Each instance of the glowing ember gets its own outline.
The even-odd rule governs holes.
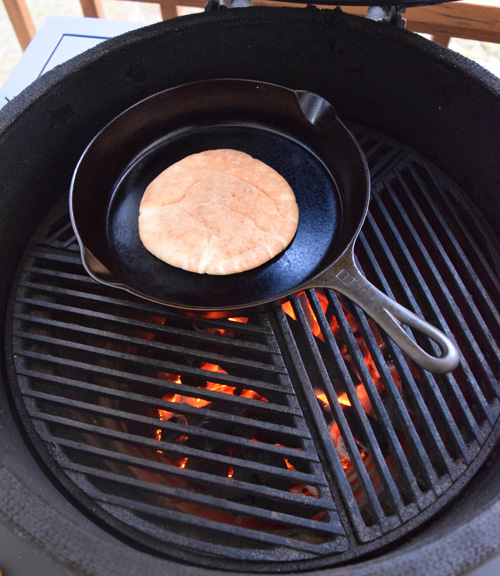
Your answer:
[[[325,393],[318,391],[315,392],[317,398],[321,401],[324,406],[325,407],[329,407],[329,402],[327,397]]]
[[[292,318],[292,320],[297,320],[295,313],[292,306],[291,302],[288,301],[283,304],[282,307],[284,311],[288,316]]]
[[[226,394],[235,395],[242,397],[259,400],[264,402],[268,402],[268,400],[253,390],[240,389],[224,384],[207,381],[206,389]],[[217,373],[227,374],[227,372],[217,365],[209,363],[205,363],[200,367],[205,370]]]
[[[363,408],[367,414],[373,414],[374,412],[369,398],[364,385],[360,384],[361,385],[356,386],[356,394],[361,403]],[[351,406],[351,403],[346,392],[337,397],[339,403],[345,406]]]
[[[185,404],[197,408],[203,408],[210,405],[213,401],[193,396],[188,396],[187,394],[195,393],[196,388],[184,385],[181,376],[163,372],[158,375],[162,379],[182,386],[185,394],[169,392],[163,396],[162,400],[178,404]],[[204,387],[198,387],[198,389],[257,400],[264,402],[268,402],[267,398],[252,390],[238,388],[229,385],[207,380]],[[173,411],[162,409],[158,409],[158,416],[161,421],[168,421],[174,418],[183,418],[188,425],[186,416],[178,415]],[[201,369],[211,373],[228,374],[225,370],[216,364],[206,362],[201,365]],[[155,433],[155,438],[158,442],[162,440],[162,429],[158,428]],[[187,440],[189,436],[180,436],[174,441],[183,443]],[[178,467],[184,468],[186,463],[184,460]],[[246,317],[241,319],[234,319],[234,321],[247,321]],[[234,471],[230,469],[231,475],[228,477],[232,477]],[[163,450],[157,450],[157,452],[162,454]]]
[[[227,496],[231,498],[231,491],[238,491],[240,482],[261,482],[249,477],[245,466],[237,466],[238,459],[259,461],[266,448],[263,444],[251,448],[237,443],[212,442],[211,436],[194,432],[195,427],[200,426],[212,430],[212,416],[227,410],[236,416],[255,420],[264,419],[254,407],[269,400],[254,390],[244,388],[233,383],[232,372],[233,360],[226,365],[221,359],[229,338],[237,338],[249,330],[244,325],[250,321],[245,317],[233,317],[224,322],[218,320],[210,321],[210,326],[195,325],[195,330],[214,336],[208,340],[207,359],[217,358],[221,365],[208,361],[187,367],[181,374],[159,372],[155,375],[170,389],[162,396],[162,404],[154,406],[152,415],[158,418],[148,434],[158,442],[158,449],[149,450],[159,462],[178,469],[176,473],[163,472],[152,475],[138,468],[134,473],[151,482],[163,483],[188,490],[210,494],[210,487],[193,479],[196,470],[218,476],[233,486]],[[291,320],[304,322],[304,328],[308,328],[317,340],[320,351],[326,347],[333,336],[356,385],[356,394],[363,409],[369,414],[373,411],[361,377],[366,378],[366,373],[359,374],[345,344],[345,336],[332,311],[329,297],[317,290],[317,301],[311,305],[307,293],[301,293],[293,306],[290,301],[283,305],[283,310]],[[244,437],[248,441],[283,446],[282,455],[276,450],[271,465],[283,470],[283,489],[302,497],[317,499],[322,496],[317,486],[293,479],[309,472],[309,464],[300,453],[301,447],[291,446],[299,452],[291,451],[289,444],[275,444],[276,438],[268,435],[265,429],[259,429],[253,422],[255,432]],[[335,401],[332,389],[314,391],[329,423],[330,435],[357,502],[363,499],[363,490],[337,424],[334,420],[330,404]],[[284,528],[270,521],[243,517],[190,503],[175,501],[172,506],[186,513],[248,528],[278,530]],[[344,313],[365,360],[369,372],[377,386],[380,377],[354,317],[344,308]],[[336,400],[343,411],[358,403],[351,388],[348,395],[341,387]],[[230,463],[223,459],[219,463],[215,457],[206,465],[202,453],[203,449],[231,458]],[[358,446],[362,459],[373,468],[371,455]],[[228,396],[248,399],[254,402],[230,402]],[[318,512],[311,519],[323,521],[324,512]],[[164,325],[165,319],[147,319],[155,323]],[[143,334],[145,340],[154,340],[155,334]]]
[[[346,393],[344,393],[338,397],[338,402],[346,406],[351,406],[351,402],[350,402]]]
[[[301,310],[312,334],[320,341],[325,342],[333,336],[337,347],[352,376],[352,380],[355,385],[355,397],[344,390],[336,399],[342,410],[353,409],[352,418],[360,408],[370,417],[376,419],[377,417],[364,384],[368,374],[378,393],[384,395],[385,387],[361,328],[355,318],[340,300],[343,314],[355,340],[358,350],[352,351],[352,337],[346,338],[345,331],[340,325],[329,303],[329,299],[322,291],[316,290],[316,296],[323,316],[320,324],[317,317],[318,308],[313,310],[312,303],[304,292],[298,295]],[[322,409],[328,424],[330,436],[359,506],[364,497],[351,458],[333,413],[330,400],[325,390],[314,390],[318,401]],[[358,444],[358,449],[373,482],[375,483],[376,472],[371,456],[363,447]],[[385,347],[384,343],[377,329],[373,324],[370,318],[366,320],[380,349]],[[293,320],[297,320],[298,315],[289,302],[283,307],[284,312]],[[398,388],[402,385],[399,377],[393,366],[387,363],[389,369]],[[361,369],[359,363],[361,357],[366,367],[366,371]],[[332,336],[325,331],[327,325]]]
[[[202,328],[197,328],[201,331],[208,334],[225,336],[226,337],[233,338],[237,335],[234,330],[218,327],[206,326]],[[248,317],[232,317],[227,319],[229,322],[239,324],[248,324]]]
[[[317,302],[312,304],[305,292],[299,294],[295,310],[290,301],[283,304],[283,311],[293,321],[302,320],[317,340],[325,343],[333,337],[345,363],[351,374],[354,387],[349,388],[349,396],[345,390],[341,390],[336,400],[347,417],[347,409],[350,417],[360,408],[372,418],[377,418],[363,382],[370,376],[379,393],[383,393],[384,389],[381,378],[364,337],[354,315],[340,302],[347,323],[345,327],[351,330],[354,338],[346,339],[345,332],[337,320],[327,295],[318,289],[316,293]],[[165,394],[162,399],[170,404],[168,411],[161,407],[157,411],[159,420],[166,422],[175,418],[176,423],[196,425],[196,420],[190,422],[191,415],[177,414],[173,405],[186,405],[191,407],[220,409],[213,394],[204,394],[205,398],[197,397],[197,391],[229,395],[265,402],[269,400],[256,391],[218,382],[217,374],[226,376],[223,380],[230,381],[230,374],[221,366],[211,362],[204,362],[198,367],[207,373],[201,386],[198,381],[189,382],[189,376],[165,373],[161,373],[157,376],[180,387]],[[330,395],[332,391],[316,390],[315,394],[328,422],[330,435],[358,505],[364,497],[349,452],[333,415],[331,404],[336,399]],[[209,334],[229,338],[237,338],[237,326],[233,330],[229,324],[248,324],[248,317],[232,317],[226,323],[197,329]],[[320,496],[317,487],[291,481],[289,490],[293,493],[315,498]],[[188,457],[169,458],[170,463],[183,469],[187,466],[196,469],[196,459],[189,463]],[[373,461],[370,454],[358,444],[360,455],[372,477]],[[241,479],[238,469],[227,467],[218,472],[224,477]],[[290,459],[282,457],[283,467],[290,471],[298,471]],[[228,446],[228,455],[237,459],[239,452],[237,446]],[[189,439],[180,433],[175,439],[168,441],[182,444]],[[377,330],[372,327],[377,343],[384,346]],[[156,440],[162,441],[162,428],[157,428],[155,435]],[[353,359],[352,343],[354,339],[359,349]],[[362,355],[367,370],[359,368],[359,359]],[[246,407],[242,406],[242,415],[254,416]],[[250,439],[255,442],[262,441],[259,433]],[[157,450],[164,457],[163,450]]]
[[[201,366],[202,369],[212,372],[226,374],[228,373],[224,370],[218,365],[210,363],[203,363]]]

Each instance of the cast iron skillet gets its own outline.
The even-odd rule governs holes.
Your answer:
[[[354,138],[337,117],[331,105],[318,95],[251,80],[222,79],[190,83],[153,95],[125,111],[104,128],[87,147],[76,168],[71,187],[70,210],[73,226],[80,245],[83,263],[89,274],[97,280],[196,316],[222,317],[251,312],[273,302],[281,302],[294,293],[309,288],[332,288],[352,299],[374,318],[410,357],[427,370],[442,373],[455,369],[459,359],[458,350],[446,335],[386,296],[364,279],[354,263],[353,246],[367,212],[370,193],[368,172],[365,159]],[[268,263],[248,272],[224,276],[200,275],[167,265],[149,253],[141,243],[138,232],[138,209],[145,188],[163,169],[190,154],[216,148],[231,148],[244,151],[266,163],[286,178],[295,193],[300,212],[299,225],[295,238],[287,249]],[[401,324],[416,328],[438,343],[442,353],[440,357],[430,356],[408,336]]]

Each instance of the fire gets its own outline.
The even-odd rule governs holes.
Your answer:
[[[362,376],[342,339],[342,331],[335,315],[328,313],[329,303],[327,296],[322,291],[317,290],[316,295],[322,311],[328,323],[329,328],[338,345],[344,359],[351,371],[359,381],[363,380]],[[354,317],[341,303],[343,312],[356,341],[372,380],[378,388],[383,389],[382,380],[375,363],[370,353],[368,346]],[[316,315],[306,294],[303,292],[297,295],[311,332],[321,341],[325,342],[325,336],[322,331]],[[373,412],[371,404],[364,385],[360,384],[355,389],[363,407],[368,414]],[[293,321],[297,319],[291,303],[287,302],[283,306],[284,311]],[[352,406],[347,394],[343,393],[338,398],[338,402],[345,406]],[[320,401],[329,406],[328,400],[325,394],[321,392],[322,396],[316,395]],[[378,342],[379,340],[378,331],[373,330]]]
[[[315,395],[323,409],[329,416],[328,420],[332,421],[330,428],[330,435],[339,455],[342,458],[350,459],[346,449],[337,423],[333,420],[333,416],[329,400],[326,394],[322,391],[316,389]],[[356,395],[360,402],[362,407],[367,414],[372,414],[373,412],[372,406],[369,397],[363,384],[356,386]],[[343,407],[351,407],[352,405],[347,393],[342,393],[337,398],[338,403]]]
[[[209,390],[232,395],[238,395],[238,396],[252,399],[256,399],[264,402],[268,402],[268,400],[256,392],[252,390],[241,389],[239,390],[235,387],[223,384],[207,381],[206,389]],[[209,363],[203,363],[201,368],[208,371],[218,373],[227,374],[227,372],[217,365]]]
[[[194,396],[187,395],[195,392],[196,388],[189,386],[184,386],[181,376],[163,372],[158,374],[161,379],[183,386],[185,394],[169,392],[162,397],[162,400],[178,404],[185,404],[197,408],[203,408],[210,405],[213,401]],[[205,386],[198,387],[199,389],[247,398],[257,400],[264,402],[268,402],[267,398],[252,390],[236,388],[236,387],[212,381],[207,379]],[[228,374],[221,366],[208,362],[201,364],[201,369],[211,373]],[[157,410],[159,420],[164,421],[169,421],[177,414],[173,411],[167,410],[160,408]],[[162,428],[157,428],[155,434],[155,438],[158,442],[162,440]],[[180,436],[175,440],[178,442],[183,442],[187,440],[188,436]],[[185,460],[179,467],[185,468]],[[243,321],[247,319],[235,319],[234,321]],[[159,449],[157,453],[163,453]]]
[[[218,365],[210,363],[206,362],[208,363],[203,363],[201,366],[202,369],[212,372],[226,374],[228,373],[224,370]]]
[[[360,384],[361,385],[356,386],[356,394],[366,412],[368,413],[372,412],[371,404],[364,385]],[[315,391],[316,398],[321,402],[323,408],[330,410],[330,403],[325,393],[321,391]],[[346,392],[337,397],[337,401],[344,406],[351,406],[351,403]]]
[[[157,422],[149,434],[158,442],[158,449],[153,449],[154,457],[160,462],[176,467],[180,471],[186,469],[186,474],[165,472],[152,474],[137,467],[133,473],[150,482],[162,483],[198,492],[205,492],[204,486],[191,479],[188,471],[203,470],[203,460],[196,454],[203,449],[203,435],[192,434],[192,439],[188,436],[190,428],[207,423],[210,427],[211,409],[216,413],[228,405],[227,396],[250,399],[254,402],[231,403],[230,410],[243,417],[258,420],[260,416],[255,402],[269,402],[269,400],[257,391],[232,384],[230,368],[208,361],[197,364],[196,370],[187,370],[183,373],[156,372],[157,378],[168,383],[169,390],[161,398],[162,405],[151,407]],[[278,530],[288,528],[275,523],[272,519],[265,520],[226,513],[208,507],[176,500],[172,505],[186,513],[252,529]],[[213,473],[237,483],[246,480],[246,471],[235,464],[238,458],[248,459],[248,448],[236,444],[227,446],[222,444],[214,446],[214,450],[232,458],[231,467],[221,461],[219,470],[215,462]],[[209,328],[196,326],[197,330],[227,338],[238,337],[238,324],[247,324],[248,318],[243,317],[228,318],[226,324],[213,322]],[[290,492],[313,498],[319,498],[319,492],[316,486],[290,480],[287,485]],[[278,457],[282,467],[290,471],[304,470],[297,462],[294,466],[294,458]],[[255,442],[271,442],[264,431],[258,431],[250,439]],[[214,354],[219,353],[215,339],[211,339],[210,346]],[[202,409],[197,417],[194,410],[183,410],[182,405]],[[148,340],[154,340],[155,334],[143,336]],[[227,395],[224,404],[218,402],[223,399],[223,395]],[[165,323],[163,319],[158,319],[157,324]],[[299,451],[302,447],[292,446]],[[186,452],[181,450],[185,444]]]
[[[371,414],[374,412],[368,395],[365,386],[361,384],[356,387],[356,394],[361,403],[362,406],[366,413]],[[339,403],[345,406],[351,406],[351,403],[346,392],[337,397]]]
[[[350,402],[346,393],[345,393],[341,395],[337,398],[337,399],[340,404],[347,406],[351,406],[351,402]]]
[[[309,327],[314,335],[324,341],[324,338],[319,324],[305,293],[300,291],[298,298],[302,305]],[[297,317],[290,301],[283,303],[282,307],[285,313],[294,320],[297,320]],[[323,311],[326,311],[328,304],[325,296],[319,293],[318,296],[321,295],[320,302]]]
[[[233,330],[225,328],[217,327],[205,326],[199,330],[209,334],[215,335],[215,334],[228,337],[233,337],[237,334]],[[226,320],[233,323],[247,324],[249,319],[246,317],[231,317]]]
[[[268,402],[268,400],[253,390],[242,390],[232,386],[207,380],[206,385],[200,389],[211,391],[259,400],[264,402]],[[168,393],[161,399],[175,403],[183,403],[198,408],[202,408],[210,404],[213,401],[177,393]],[[227,374],[219,365],[207,362],[201,365],[201,369],[214,373]],[[173,376],[167,373],[160,373],[160,377],[182,386],[182,380],[180,376]],[[173,412],[162,409],[159,409],[159,418],[166,421],[172,418]],[[186,387],[184,391],[191,392],[195,389],[191,387]]]
[[[315,291],[318,308],[305,292],[298,294],[295,305],[290,302],[285,303],[282,308],[286,315],[293,321],[307,322],[306,326],[317,340],[320,354],[322,347],[321,342],[325,343],[332,336],[352,377],[355,389],[348,393],[344,390],[337,393],[337,399],[325,390],[315,390],[315,394],[329,427],[329,433],[358,505],[362,505],[365,496],[352,462],[352,455],[348,449],[335,419],[331,404],[335,400],[343,411],[354,409],[351,414],[344,413],[347,418],[356,418],[356,413],[359,406],[371,418],[377,418],[365,385],[368,376],[379,394],[384,394],[385,387],[365,337],[365,327],[361,328],[354,314],[350,312],[340,298],[340,305],[347,324],[345,328],[353,333],[347,337],[327,294],[320,290]],[[381,487],[371,454],[358,443],[357,448],[374,485]],[[376,327],[370,319],[366,319],[378,346],[383,349],[385,345]],[[388,362],[388,368],[397,387],[401,387],[399,376]],[[285,461],[287,468],[292,470],[292,463]],[[360,362],[362,356],[366,370]],[[357,349],[352,348],[354,339]],[[304,494],[304,487],[300,487],[300,491]]]
[[[292,320],[297,320],[296,316],[291,303],[290,301],[283,303],[282,307],[284,311],[288,316],[292,318]]]
[[[368,373],[376,388],[381,392],[384,388],[376,365],[354,315],[341,303],[343,313],[347,322],[346,328],[351,330],[367,369],[359,368],[359,356],[353,358],[352,341],[345,339],[345,333],[334,313],[327,295],[318,289],[316,293],[318,307],[312,305],[307,294],[303,292],[299,294],[297,303],[286,302],[282,306],[284,312],[292,321],[305,320],[306,326],[319,342],[327,343],[327,339],[333,337],[354,381],[355,389],[351,388],[348,395],[345,389],[338,392],[335,400],[330,391],[316,390],[315,394],[329,423],[329,433],[357,501],[362,491],[348,450],[332,412],[331,403],[336,400],[342,410],[348,410],[354,405],[360,406],[371,418],[375,416],[364,382]],[[162,400],[169,402],[169,409],[157,408],[158,420],[166,422],[175,417],[177,423],[190,424],[190,417],[177,414],[174,406],[183,404],[196,408],[208,408],[217,401],[212,393],[202,398],[197,395],[197,390],[220,394],[231,395],[265,402],[269,400],[256,391],[235,386],[219,381],[216,375],[230,376],[223,366],[206,360],[198,367],[206,373],[203,383],[189,382],[188,376],[176,374],[160,373],[159,378],[164,379],[178,386],[179,390],[173,390],[163,396]],[[237,337],[237,325],[248,323],[248,317],[233,317],[227,319],[227,323],[198,328],[204,332],[226,338]],[[318,489],[314,486],[293,482],[289,485],[291,492],[315,498],[319,497]],[[169,457],[169,462],[183,469],[190,466],[196,467],[195,459],[190,463],[188,457]],[[226,467],[220,474],[229,478],[239,478],[237,467]],[[371,456],[364,448],[358,446],[363,461],[373,467]],[[283,468],[292,471],[297,471],[292,459],[283,457]],[[238,447],[229,447],[229,456],[238,458]],[[162,441],[162,428],[157,427],[154,438],[158,441]],[[188,436],[180,435],[173,441],[182,444],[188,440]],[[377,331],[373,330],[378,344],[383,344]],[[250,439],[256,442],[261,441],[258,434]],[[162,450],[157,450],[163,457],[167,457]],[[235,325],[233,330],[229,323]],[[246,409],[242,408],[244,414]]]
[[[318,399],[322,403],[324,407],[329,407],[329,401],[325,393],[318,391],[316,391],[315,394]]]
[[[171,402],[188,404],[189,405],[200,408],[206,406],[210,402],[199,398],[194,398],[176,393],[169,393],[164,395],[162,399]],[[175,376],[163,372],[159,374],[160,378],[164,379],[179,385],[182,385],[182,380],[179,375]],[[160,420],[167,421],[171,419],[175,414],[169,410],[159,409],[158,412]]]
[[[156,441],[161,441],[162,437],[162,431],[161,429],[157,429],[156,431],[155,438]],[[163,450],[162,450],[159,449],[155,451],[159,454],[163,454]]]

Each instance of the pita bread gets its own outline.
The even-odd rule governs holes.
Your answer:
[[[166,263],[192,272],[219,275],[238,273],[258,267],[271,259],[287,247],[296,233],[299,215],[294,193],[284,178],[267,165],[245,153],[229,149],[207,151],[189,156],[169,167],[153,180],[146,189],[140,205],[139,220],[140,238],[147,250]]]

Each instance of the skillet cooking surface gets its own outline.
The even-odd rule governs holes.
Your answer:
[[[154,298],[187,308],[242,306],[257,299],[265,300],[290,291],[318,272],[328,261],[340,222],[340,199],[333,179],[321,161],[310,151],[294,140],[266,129],[237,125],[218,125],[193,129],[166,139],[148,150],[131,166],[115,186],[106,219],[106,235],[112,256],[120,271],[121,280],[131,287]],[[188,155],[206,150],[220,148],[232,148],[245,152],[269,165],[285,178],[294,191],[299,208],[299,224],[295,238],[286,250],[267,263],[248,272],[223,276],[191,273],[166,264],[148,252],[140,240],[138,229],[139,205],[146,186],[164,169]]]

